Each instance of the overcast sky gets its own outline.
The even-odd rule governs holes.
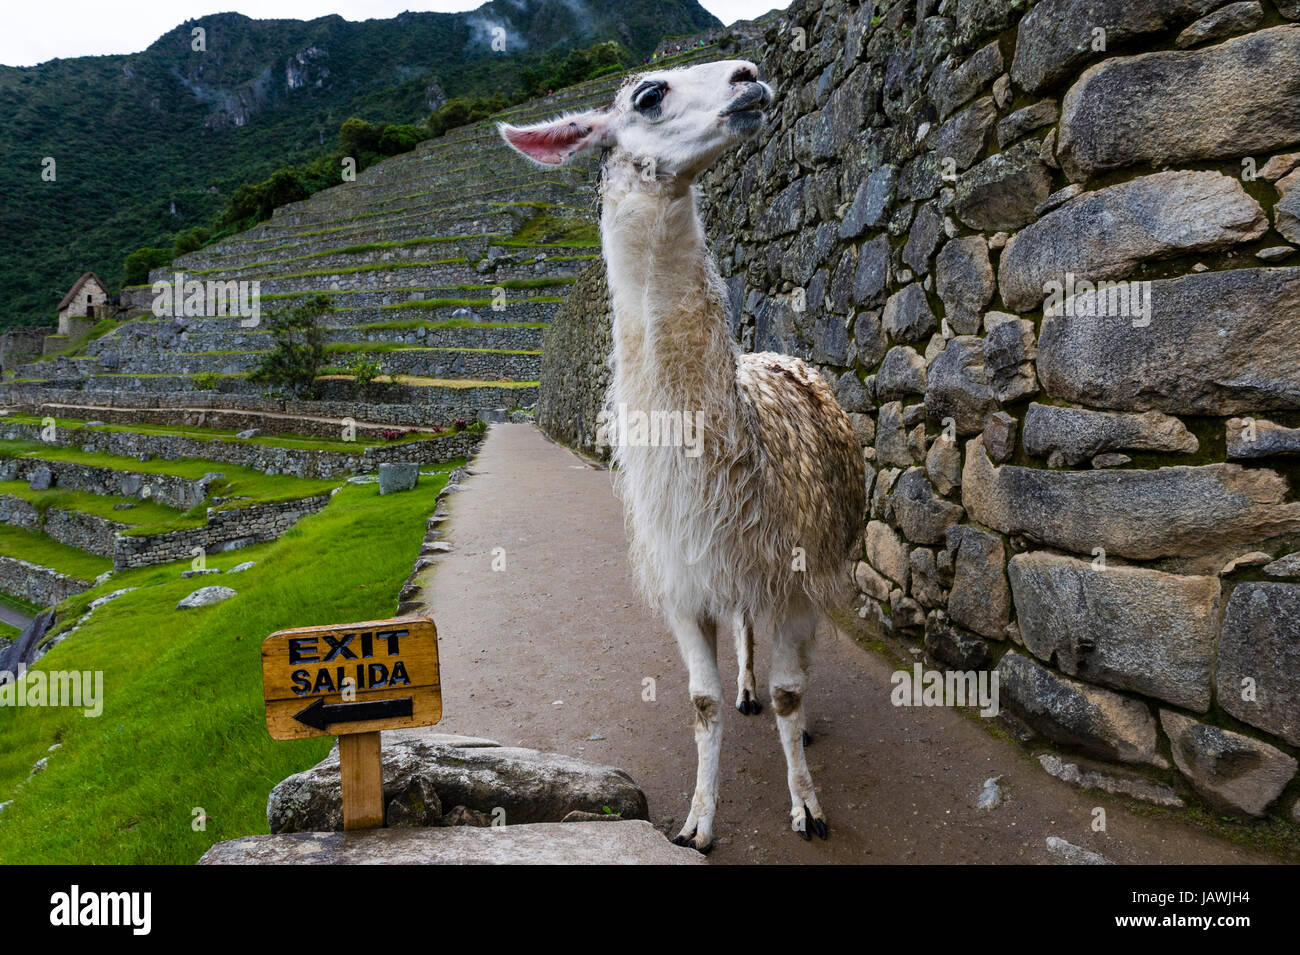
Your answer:
[[[470,10],[480,6],[484,0],[119,0],[109,3],[99,0],[16,0],[7,4],[3,16],[4,29],[0,33],[0,64],[25,67],[57,57],[140,52],[165,32],[186,20],[218,12],[238,12],[258,19],[310,19],[334,13],[350,20],[390,18],[406,10],[449,12]],[[753,18],[775,7],[786,8],[790,0],[700,0],[703,6],[725,23]]]

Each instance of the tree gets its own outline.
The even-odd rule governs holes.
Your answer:
[[[378,143],[378,150],[385,155],[394,155],[406,152],[412,149],[420,142],[428,136],[417,127],[410,125],[390,125],[385,127]]]
[[[291,309],[271,316],[270,327],[273,343],[273,349],[263,357],[255,370],[249,376],[249,380],[290,388],[296,397],[310,399],[316,396],[316,380],[322,372],[325,362],[324,336],[318,318],[330,310],[329,298],[324,295],[314,295]]]
[[[359,166],[364,166],[363,157],[371,157],[378,152],[383,130],[377,125],[356,117],[351,117],[340,126],[339,139],[345,155],[355,158]]]
[[[170,263],[173,258],[173,250],[160,248],[145,247],[138,249],[126,257],[123,267],[124,273],[124,284],[128,286],[148,284],[149,274],[152,269],[159,268]]]

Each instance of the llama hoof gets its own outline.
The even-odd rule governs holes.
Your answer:
[[[804,805],[801,817],[796,813],[796,817],[793,827],[805,841],[811,841],[814,832],[824,842],[828,837],[828,829],[824,820],[814,816],[808,806]]]
[[[671,841],[674,845],[693,849],[703,855],[708,855],[712,848],[712,842],[707,843],[702,847],[696,844],[697,837],[693,836],[688,838],[680,834]]]
[[[743,698],[737,702],[737,708],[740,713],[744,715],[758,715],[761,711],[761,706],[757,699],[751,699],[747,690]]]
[[[810,745],[813,741],[813,737],[805,729],[802,733],[802,743],[805,747]]]

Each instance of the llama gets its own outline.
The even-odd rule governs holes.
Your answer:
[[[717,649],[719,623],[732,624],[740,666],[736,705],[742,714],[759,713],[752,663],[753,623],[769,623],[773,636],[769,692],[787,765],[791,828],[806,838],[828,836],[825,819],[805,759],[805,696],[809,651],[819,621],[844,596],[848,558],[857,542],[866,501],[863,455],[850,422],[821,377],[801,360],[777,353],[741,354],[725,322],[725,290],[709,252],[697,210],[694,180],[727,149],[758,132],[775,94],[748,61],[729,61],[634,75],[625,82],[610,106],[526,127],[500,126],[506,143],[537,163],[557,165],[586,149],[607,149],[601,179],[601,235],[614,319],[610,410],[695,416],[703,430],[694,449],[638,441],[612,442],[633,565],[649,605],[663,613],[688,669],[698,761],[695,791],[685,823],[674,842],[707,852],[713,844],[723,712]]]

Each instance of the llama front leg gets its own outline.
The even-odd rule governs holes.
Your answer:
[[[744,715],[755,715],[761,712],[761,706],[758,700],[753,665],[753,652],[754,644],[752,623],[743,612],[737,612],[733,619],[733,628],[738,666],[738,671],[736,708]]]
[[[827,837],[827,827],[806,762],[804,750],[806,739],[803,699],[806,691],[809,652],[816,628],[816,617],[809,607],[798,607],[776,618],[770,686],[772,704],[777,716],[778,729],[787,765],[787,779],[792,805],[790,816],[791,828],[808,840],[815,831],[824,841]]]
[[[697,773],[695,790],[687,820],[673,843],[690,846],[705,854],[712,848],[713,824],[716,810],[722,729],[722,685],[717,663],[717,629],[715,621],[677,612],[669,612],[668,619],[689,672],[689,687],[694,710],[694,735],[697,746]]]

